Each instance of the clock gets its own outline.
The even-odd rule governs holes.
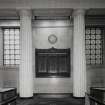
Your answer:
[[[57,41],[57,39],[56,35],[52,34],[48,36],[48,40],[51,44],[55,44]]]

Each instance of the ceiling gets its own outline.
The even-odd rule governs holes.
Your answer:
[[[69,16],[71,16],[73,12],[73,9],[34,9],[36,10],[32,10],[33,17],[34,16],[40,16],[38,17],[47,16],[51,17],[54,16],[60,16],[58,17],[66,16],[64,17]],[[11,9],[7,10],[8,9],[0,9],[0,19],[19,19],[19,11]],[[95,15],[100,16],[105,16],[105,9],[89,9],[87,10],[86,11],[86,15],[89,16],[87,15],[92,16],[97,16]]]
[[[47,8],[75,8],[73,9],[80,8],[85,8],[85,9],[89,8],[87,9],[92,8],[105,8],[105,0],[0,0],[0,9],[6,9],[4,8],[9,9],[7,8],[12,9],[16,9],[14,8],[19,9],[25,9],[23,8],[27,9],[25,8],[29,9],[33,9],[42,8],[40,9]]]

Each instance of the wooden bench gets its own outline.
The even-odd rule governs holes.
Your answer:
[[[2,88],[4,89],[0,89],[0,105],[16,105],[16,99],[17,97],[16,88]]]

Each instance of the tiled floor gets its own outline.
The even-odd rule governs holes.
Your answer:
[[[44,98],[37,96],[35,96],[31,99],[22,99],[18,98],[17,101],[17,105],[84,105],[84,99],[76,99],[72,97],[60,98]]]

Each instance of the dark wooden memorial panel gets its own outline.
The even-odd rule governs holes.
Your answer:
[[[59,49],[51,48],[49,49],[35,49],[35,53],[36,65],[36,77],[55,77],[53,76],[58,77],[70,77],[70,49]]]

